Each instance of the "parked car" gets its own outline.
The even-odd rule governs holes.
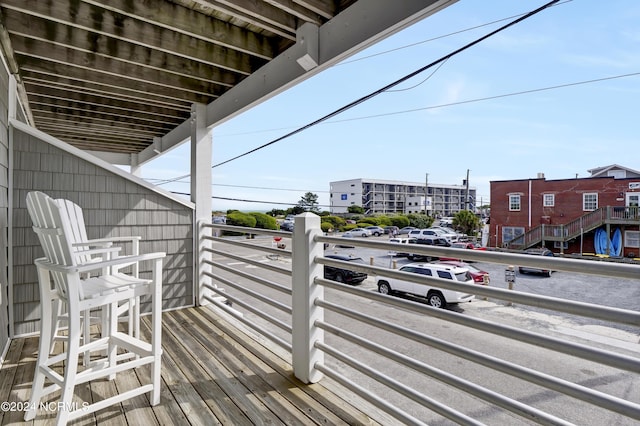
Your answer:
[[[444,247],[448,247],[451,245],[446,239],[439,237],[425,237],[418,239],[410,237],[410,244],[432,245]],[[429,262],[440,259],[436,256],[430,256],[412,253],[408,253],[407,258],[410,260],[423,260]]]
[[[398,248],[398,250],[392,250],[387,253],[391,256],[406,257],[410,254],[404,250],[408,249],[404,245],[416,243],[414,239],[402,237],[389,238],[389,243],[400,244],[404,246]]]
[[[451,226],[453,222],[453,217],[444,217],[440,219],[439,220],[439,225],[442,226]]]
[[[385,232],[384,228],[377,226],[369,226],[364,229],[366,229],[370,231],[375,236],[379,236],[384,234]]]
[[[433,226],[430,228],[435,229],[439,229],[441,230],[452,237],[448,239],[452,242],[464,241],[468,239],[468,236],[450,227],[444,226]]]
[[[367,237],[372,235],[372,233],[370,230],[362,228],[355,228],[342,234],[342,237]]]
[[[294,222],[292,221],[285,221],[280,225],[280,229],[286,231],[293,232],[294,228]]]
[[[393,278],[379,277],[377,283],[378,291],[383,294],[392,294],[396,292],[406,293],[421,297],[425,297],[429,305],[435,307],[444,308],[448,304],[452,304],[472,301],[476,296],[466,293],[438,288],[431,285],[412,282]],[[461,268],[450,265],[425,263],[427,264],[413,263],[401,267],[398,271],[417,274],[473,284],[473,279],[467,268]]]
[[[476,250],[482,250],[483,252],[487,248],[482,246],[478,243],[470,242],[457,242],[451,244],[451,247],[456,248],[460,248]]]
[[[226,224],[226,216],[214,216],[212,219],[212,223],[217,224]]]
[[[386,226],[383,228],[385,234],[389,234],[393,235],[395,233],[396,235],[399,234],[399,228],[396,226]]]
[[[343,269],[325,265],[324,268],[324,278],[327,279],[343,283],[352,284],[358,284],[365,280],[369,276],[365,273],[354,271],[347,269]],[[361,257],[353,257],[345,255],[331,254],[329,255],[325,255],[325,257],[333,259],[355,263],[366,264]]]
[[[451,265],[457,267],[464,268],[468,269],[473,279],[474,283],[484,285],[489,285],[490,281],[490,277],[489,273],[480,269],[475,266],[470,264],[463,261],[451,260],[440,260],[435,264],[440,264]]]
[[[413,238],[420,239],[427,237],[431,238],[436,237],[444,238],[451,242],[457,241],[457,235],[448,233],[438,228],[430,228],[426,229],[421,229],[413,230],[409,232],[408,236]]]
[[[431,230],[441,233],[440,234],[439,236],[446,238],[450,243],[457,242],[459,239],[461,234],[458,233],[450,228],[436,227],[432,227],[428,229]]]
[[[469,242],[456,242],[451,244],[451,248],[455,248],[475,250],[481,250],[485,252],[486,248],[477,243]],[[462,261],[465,260],[461,257],[441,257],[440,260],[447,260]]]
[[[419,229],[411,226],[407,226],[402,228],[398,231],[399,236],[400,235],[410,234],[408,233],[413,230],[417,229]]]
[[[545,276],[550,277],[553,271],[548,269],[544,269],[531,267],[527,266],[519,266],[518,269],[521,274],[528,273],[534,273],[541,274]],[[548,256],[552,257],[555,255],[551,251],[545,248],[534,248],[530,249],[524,250],[524,254],[544,256]]]

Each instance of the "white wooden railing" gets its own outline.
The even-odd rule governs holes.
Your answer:
[[[323,264],[365,272],[372,276],[383,275],[475,294],[478,300],[488,299],[504,310],[543,307],[556,315],[575,315],[637,330],[640,326],[640,312],[544,296],[489,286],[481,286],[412,275],[376,265],[358,265],[324,257],[324,247],[345,243],[346,239],[321,234],[319,217],[306,213],[296,217],[294,233],[206,224],[200,227],[204,233],[199,240],[210,243],[204,248],[207,276],[212,283],[202,285],[206,301],[229,314],[259,335],[270,340],[290,353],[294,374],[305,383],[313,383],[328,378],[375,405],[404,424],[422,424],[443,417],[460,424],[510,423],[518,416],[518,421],[545,424],[633,424],[640,420],[640,346],[622,349],[606,345],[582,335],[575,339],[521,326],[510,325],[501,317],[484,318],[451,310],[433,308],[417,300],[394,297],[324,279]],[[467,260],[535,267],[575,273],[623,278],[640,287],[640,266],[633,265],[483,251],[467,250],[464,254]],[[460,249],[416,245],[412,250],[420,255],[460,257]],[[386,252],[394,249],[394,244],[372,239],[348,239],[349,245]],[[256,238],[211,236],[221,231],[260,235]],[[291,247],[279,248],[273,241],[280,238],[291,243]],[[418,326],[409,326],[405,318],[416,318]]]

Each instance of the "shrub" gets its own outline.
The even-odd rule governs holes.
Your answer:
[[[427,216],[422,214],[410,214],[407,216],[409,220],[409,225],[421,229],[428,228],[433,225],[434,220],[431,216]]]
[[[227,212],[227,218],[226,225],[249,227],[255,227],[256,223],[256,218],[248,214],[235,210]],[[224,235],[243,235],[243,233],[236,232],[230,231],[224,231]]]
[[[321,228],[323,232],[330,232],[336,229],[334,225],[330,222],[323,221],[322,223],[321,221]]]
[[[342,218],[337,216],[333,216],[329,215],[330,216],[325,216],[321,219],[323,223],[326,222],[330,223],[333,225],[334,229],[340,229],[346,225],[346,221]]]
[[[402,215],[397,215],[399,216],[393,216],[389,218],[391,223],[389,224],[392,226],[397,226],[398,228],[402,228],[408,226],[410,226],[410,222],[408,218],[406,216]]]
[[[233,211],[227,215],[227,225],[250,227],[255,227],[257,222],[256,218],[248,214],[237,211]]]
[[[255,228],[278,230],[277,222],[275,218],[263,213],[253,212],[248,214],[256,219]]]

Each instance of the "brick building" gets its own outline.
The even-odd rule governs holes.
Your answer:
[[[640,172],[616,165],[589,170],[592,176],[585,178],[546,180],[541,173],[537,178],[517,180],[491,182],[491,213],[489,245],[519,249],[537,246],[544,246],[557,253],[593,253],[637,257],[640,250],[640,234],[638,208],[640,197]],[[604,240],[595,237],[597,233],[604,233],[608,238]],[[619,228],[619,237],[615,235]]]

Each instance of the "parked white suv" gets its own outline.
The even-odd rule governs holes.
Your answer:
[[[445,238],[445,232],[440,230],[430,228],[428,229],[419,229],[411,230],[408,235],[409,238],[421,239],[438,237]]]
[[[453,304],[473,301],[474,295],[461,292],[438,288],[430,285],[392,278],[379,277],[377,284],[379,292],[383,294],[392,294],[396,292],[406,293],[421,297],[425,297],[430,306],[444,308],[448,304]],[[473,279],[467,268],[458,267],[451,265],[420,263],[413,263],[401,267],[399,271],[452,280],[474,285]]]

